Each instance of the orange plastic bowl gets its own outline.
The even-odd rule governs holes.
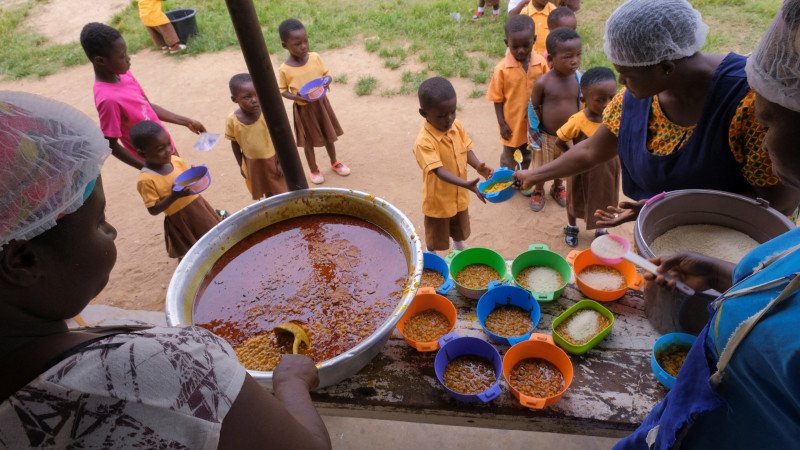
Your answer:
[[[574,251],[570,252],[566,259],[573,267],[576,283],[583,294],[592,299],[597,301],[606,302],[618,300],[624,296],[628,289],[640,290],[644,283],[644,279],[636,270],[635,266],[631,263],[625,260],[614,264],[609,264],[605,263],[598,258],[588,249],[581,251]],[[580,273],[585,269],[592,265],[598,265],[611,267],[619,271],[625,279],[627,286],[620,289],[607,291],[595,289],[583,282],[580,277]]]
[[[455,307],[447,298],[435,293],[434,288],[428,287],[424,287],[419,289],[417,294],[404,314],[397,323],[396,327],[407,343],[418,351],[423,352],[429,352],[439,350],[439,336],[436,340],[428,342],[422,342],[414,340],[406,336],[404,330],[404,326],[407,320],[413,316],[424,311],[431,309],[435,310],[443,314],[449,321],[450,327],[442,336],[453,331],[457,318],[457,313]]]
[[[536,409],[541,409],[557,402],[564,394],[571,384],[574,375],[573,366],[567,354],[561,349],[555,345],[551,336],[534,332],[529,340],[512,346],[506,353],[503,359],[503,374],[511,392],[520,402],[525,407]],[[544,398],[532,397],[520,393],[510,383],[510,372],[519,362],[531,358],[541,359],[551,363],[561,372],[564,378],[564,387],[560,392],[552,396]]]

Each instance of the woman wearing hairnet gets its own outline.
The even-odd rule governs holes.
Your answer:
[[[102,133],[90,119],[73,108],[31,94],[0,92],[0,448],[330,448],[330,439],[308,393],[319,381],[313,361],[301,355],[286,355],[274,372],[274,397],[257,384],[240,365],[232,348],[223,340],[200,328],[136,328],[68,330],[64,321],[80,312],[105,286],[116,259],[115,230],[104,218],[105,199],[100,176],[100,166],[110,152]]]
[[[725,293],[712,304],[716,311],[697,339],[679,373],[676,384],[664,400],[655,407],[636,431],[618,444],[616,448],[749,448],[780,449],[797,448],[800,437],[800,279],[800,229],[796,229],[756,248],[736,265],[695,254],[681,254],[662,262],[658,270],[679,277],[696,289],[715,288]],[[750,85],[757,93],[756,107],[758,119],[768,128],[766,142],[777,175],[786,185],[800,189],[800,42],[800,0],[787,0],[766,35],[747,62],[746,72]],[[668,284],[661,275],[657,282]]]
[[[682,189],[714,189],[765,198],[778,210],[790,215],[800,200],[800,193],[783,185],[773,173],[771,161],[763,147],[764,129],[759,126],[753,111],[754,94],[749,88],[744,70],[746,58],[733,53],[726,55],[706,55],[701,53],[708,30],[699,13],[685,0],[629,0],[618,8],[607,20],[604,40],[605,52],[620,74],[619,79],[626,89],[618,94],[605,110],[603,124],[593,136],[577,145],[558,159],[540,168],[516,172],[515,178],[522,181],[524,188],[549,180],[579,174],[619,155],[622,165],[623,193],[636,202],[623,202],[624,208],[613,207],[596,213],[604,226],[613,226],[634,219],[645,200],[661,192]]]

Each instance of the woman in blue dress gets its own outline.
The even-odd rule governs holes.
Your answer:
[[[770,449],[797,448],[800,444],[800,293],[800,229],[795,229],[756,248],[735,266],[706,256],[685,253],[660,261],[659,271],[679,278],[697,290],[713,288],[725,293],[710,306],[714,311],[711,319],[700,334],[679,373],[676,384],[663,401],[657,405],[633,434],[617,444],[617,448],[759,448]],[[800,36],[800,0],[786,0],[768,32],[747,62],[746,70],[749,84],[757,93],[756,112],[759,121],[769,129],[765,141],[777,175],[785,185],[800,189]],[[668,283],[662,275],[655,280],[674,288],[674,281]]]

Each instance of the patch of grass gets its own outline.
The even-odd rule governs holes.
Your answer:
[[[470,92],[468,96],[471,99],[475,99],[484,97],[487,91],[483,90],[475,89]]]
[[[378,81],[375,77],[371,76],[367,76],[365,77],[360,77],[357,81],[355,87],[355,92],[358,96],[371,95],[378,85]]]
[[[404,94],[412,94],[417,92],[421,83],[429,77],[427,71],[421,71],[415,72],[409,71],[405,71],[401,77],[401,88],[399,89],[399,93]]]
[[[333,78],[333,82],[338,84],[342,84],[344,85],[348,84],[348,75],[346,74],[342,74]]]
[[[389,89],[385,89],[380,92],[380,96],[386,98],[390,98],[396,96],[399,92],[395,90]]]
[[[386,59],[384,62],[384,67],[385,67],[391,70],[395,70],[401,67],[403,62],[404,61],[400,60],[392,58],[393,59]]]
[[[380,41],[376,38],[371,38],[369,39],[364,40],[365,50],[370,53],[376,53],[380,48]]]

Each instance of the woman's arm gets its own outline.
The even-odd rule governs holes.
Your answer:
[[[516,171],[513,177],[523,183],[523,189],[527,189],[534,185],[558,178],[564,178],[585,172],[602,163],[610,160],[618,155],[618,138],[603,125],[601,125],[597,132],[588,139],[582,141],[558,158],[538,169]]]

